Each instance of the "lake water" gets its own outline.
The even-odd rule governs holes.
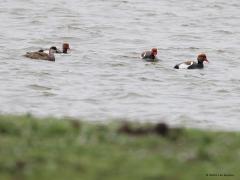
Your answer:
[[[1,0],[0,5],[0,104],[0,113],[20,114],[29,113],[40,116],[65,116],[78,117],[91,121],[119,120],[124,119],[149,122],[156,122],[163,121],[173,125],[181,125],[190,127],[235,130],[240,130],[240,24],[240,0],[181,0],[147,0],[64,0]],[[53,45],[60,47],[63,42],[71,43],[71,55],[56,56],[56,62],[38,61],[27,59],[21,55],[28,51],[34,51],[40,48],[47,48]],[[173,69],[174,64],[190,59],[195,60],[199,52],[206,52],[209,62],[203,70],[177,70]],[[156,63],[144,62],[138,57],[142,51],[151,49],[153,46],[158,48],[160,61]]]

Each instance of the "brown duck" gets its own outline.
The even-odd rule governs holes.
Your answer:
[[[49,53],[41,52],[43,51],[33,52],[27,52],[24,56],[28,58],[34,59],[45,60],[51,61],[55,61],[55,58],[54,53],[56,53],[58,51],[56,47],[52,47],[49,49]]]

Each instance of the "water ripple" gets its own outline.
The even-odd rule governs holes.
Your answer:
[[[226,1],[222,0],[214,1],[184,1],[170,0],[154,1],[130,0],[115,1],[103,0],[99,1],[57,0],[48,1],[44,0],[29,0],[19,1],[5,0],[0,2],[0,17],[2,21],[0,29],[0,78],[1,85],[0,92],[0,99],[1,113],[23,113],[30,112],[37,115],[45,115],[82,117],[88,120],[119,119],[125,118],[138,121],[164,121],[170,124],[179,125],[228,129],[240,129],[239,119],[240,115],[239,59],[240,17],[238,12],[240,4],[238,0]],[[69,42],[71,47],[71,54],[67,56],[56,56],[56,62],[36,61],[21,56],[26,52],[54,46],[61,47],[63,42]],[[210,62],[203,70],[189,71],[180,71],[173,69],[174,64],[187,60],[196,60],[197,54],[205,51]],[[141,60],[139,56],[144,50],[148,50],[157,46],[160,61],[153,63]]]

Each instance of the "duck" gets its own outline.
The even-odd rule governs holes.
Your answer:
[[[145,51],[141,54],[141,58],[147,60],[145,61],[153,62],[157,60],[158,60],[157,57],[157,51],[158,53],[157,48],[152,48],[151,51]]]
[[[57,48],[54,46],[50,47],[50,48],[48,53],[38,51],[36,52],[27,52],[24,56],[28,58],[35,59],[44,60],[51,61],[55,61],[55,59],[54,52],[55,54],[57,52]]]
[[[62,51],[57,48],[54,46],[51,47],[55,47],[57,49],[56,52],[58,54],[68,54],[68,50],[70,50],[70,48],[69,43],[63,43],[62,46]],[[41,49],[37,52],[43,52],[48,53],[49,49]]]
[[[181,63],[178,64],[173,67],[176,69],[203,69],[204,67],[203,63],[204,61],[208,63],[209,62],[205,53],[200,53],[197,57],[197,62],[192,61],[188,61]]]
[[[68,52],[69,49],[70,51],[70,47],[68,43],[63,43],[62,48],[62,52],[63,54],[67,54]]]

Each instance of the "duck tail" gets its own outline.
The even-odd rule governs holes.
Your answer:
[[[175,69],[179,69],[179,66],[177,65],[174,66]]]
[[[25,52],[27,53],[22,56],[26,57],[29,57],[30,53],[29,52]]]

